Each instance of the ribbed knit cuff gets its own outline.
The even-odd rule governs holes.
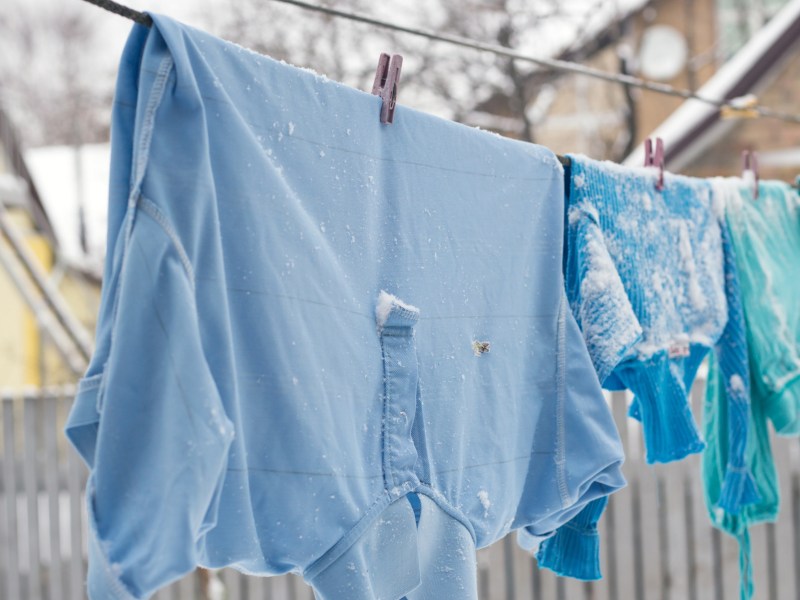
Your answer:
[[[706,447],[697,430],[687,397],[686,386],[681,376],[686,366],[668,358],[666,352],[661,352],[644,361],[633,363],[618,374],[624,383],[634,394],[636,398],[630,409],[630,415],[641,420],[646,451],[646,460],[648,464],[669,462],[679,460],[690,454],[700,452]],[[694,345],[691,360],[699,362],[708,350]]]
[[[599,538],[597,524],[606,506],[608,497],[604,496],[591,502],[577,515],[570,521],[558,529],[555,535],[542,542],[536,556],[540,568],[546,568],[561,576],[582,580],[597,580],[602,578],[599,557]]]

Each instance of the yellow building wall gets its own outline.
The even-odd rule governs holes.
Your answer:
[[[29,308],[14,282],[4,269],[0,267],[0,388],[18,389],[24,386],[39,386],[75,382],[78,375],[70,371],[50,341],[42,333],[33,311]],[[100,290],[99,283],[87,279],[73,272],[67,272],[58,283],[59,292],[76,317],[89,331],[93,333],[99,304]],[[48,239],[35,231],[33,222],[28,213],[20,209],[13,209],[8,212],[14,225],[24,238],[29,248],[46,272],[51,272],[54,266],[54,252]]]
[[[42,337],[35,316],[31,310],[26,307],[22,326],[23,342],[23,385],[41,386],[43,377],[42,348]],[[52,250],[47,240],[40,235],[34,233],[26,236],[26,242],[46,271],[50,271],[52,264]]]
[[[24,302],[13,282],[5,269],[0,268],[0,388],[17,387],[23,384],[25,379],[24,367],[26,360],[26,354],[24,346],[25,334],[24,324],[27,310]]]

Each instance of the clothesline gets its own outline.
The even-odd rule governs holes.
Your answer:
[[[309,3],[301,0],[273,0],[301,8],[416,36],[499,55],[563,72],[590,77],[627,86],[686,99],[693,99],[718,108],[737,110],[736,99],[719,100],[698,95],[691,91],[622,74],[612,73],[577,63],[563,60],[530,56],[502,46],[482,42],[459,36],[434,32],[418,28],[407,27],[362,14]],[[153,22],[147,14],[135,10],[111,0],[82,0],[149,27]],[[800,115],[792,114],[774,110],[768,107],[758,105],[748,109],[756,112],[760,116],[800,124]]]

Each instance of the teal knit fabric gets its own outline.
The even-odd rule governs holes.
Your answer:
[[[710,358],[703,417],[704,436],[707,444],[702,463],[706,505],[713,524],[736,538],[740,544],[741,598],[750,599],[754,592],[748,527],[756,523],[776,520],[780,502],[778,481],[770,444],[767,420],[771,419],[779,433],[789,434],[797,431],[798,384],[797,371],[800,282],[789,274],[800,256],[800,221],[796,197],[785,183],[761,182],[758,200],[753,198],[752,186],[739,178],[713,179],[713,189],[723,204],[731,241],[726,250],[726,277],[730,286],[732,272],[738,281],[742,306],[729,302],[729,322],[721,341],[734,335],[739,312],[743,316],[746,342],[721,344]],[[751,473],[755,488],[746,480],[731,481],[731,472]],[[728,495],[734,487],[740,495],[739,505],[727,503]],[[742,406],[750,398],[747,426],[741,422]],[[741,449],[743,438],[746,442],[743,465],[735,465]]]
[[[759,187],[759,198],[754,201],[750,185],[740,185],[739,194],[731,194],[725,208],[736,252],[746,318],[750,364],[753,375],[753,399],[761,402],[777,433],[783,435],[800,435],[800,279],[797,275],[800,256],[800,206],[797,195],[788,184],[778,181],[763,181]]]

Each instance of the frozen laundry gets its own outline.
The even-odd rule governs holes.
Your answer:
[[[529,538],[545,539],[589,505],[623,486],[621,444],[580,331],[567,303],[562,273],[563,172],[554,154],[541,147],[510,140],[399,107],[392,126],[379,124],[380,99],[256,54],[155,14],[153,29],[134,26],[122,60],[114,108],[108,250],[95,352],[65,430],[90,469],[86,498],[90,529],[88,591],[90,598],[142,599],[197,566],[232,567],[255,575],[302,574],[321,599],[476,598],[474,551],[522,527]]]
[[[635,394],[630,414],[642,421],[647,462],[669,462],[703,450],[704,445],[694,422],[687,396],[699,365],[720,336],[727,321],[722,247],[717,212],[713,206],[709,182],[666,173],[663,190],[656,190],[657,168],[634,169],[571,155],[571,177],[567,222],[566,283],[570,306],[583,333],[602,384],[610,390],[630,389]]]

